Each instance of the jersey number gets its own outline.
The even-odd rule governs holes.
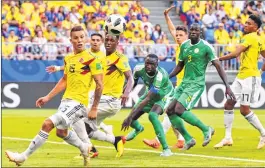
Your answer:
[[[75,71],[75,64],[70,64],[69,72],[70,71],[72,73],[76,72]]]
[[[188,57],[188,62],[191,62],[192,58],[192,56],[190,54]]]
[[[249,99],[249,94],[242,94],[243,98],[243,102],[244,101],[246,100],[248,103]]]

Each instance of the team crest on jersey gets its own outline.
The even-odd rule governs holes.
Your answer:
[[[82,59],[81,57],[79,60],[80,63],[83,63],[84,61],[83,57]]]
[[[193,51],[196,53],[200,52],[199,51],[199,49],[197,48]]]

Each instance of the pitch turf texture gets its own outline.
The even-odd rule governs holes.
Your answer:
[[[149,148],[142,142],[143,138],[153,138],[155,134],[152,126],[148,119],[147,114],[143,115],[140,121],[146,129],[132,141],[126,143],[124,155],[118,159],[115,158],[116,151],[112,145],[104,142],[92,141],[98,147],[99,153],[99,157],[91,160],[91,166],[102,167],[110,166],[113,167],[133,167],[131,166],[151,167],[164,166],[162,167],[178,166],[182,167],[187,166],[205,167],[210,166],[242,166],[246,167],[257,166],[265,167],[265,149],[260,150],[256,149],[259,139],[259,134],[240,114],[238,110],[235,111],[235,120],[233,126],[233,135],[234,145],[231,147],[226,147],[217,150],[212,147],[224,137],[223,114],[223,110],[210,110],[194,110],[193,112],[205,123],[214,127],[216,131],[210,144],[206,147],[201,146],[203,138],[201,131],[197,128],[186,124],[188,131],[193,135],[197,142],[196,146],[187,151],[173,150],[175,155],[165,158],[159,156],[161,149],[157,150]],[[49,110],[45,109],[35,110],[2,110],[2,167],[16,166],[5,157],[4,151],[8,150],[21,152],[28,147],[30,140],[39,132],[41,125],[45,118],[53,114],[57,110]],[[35,166],[45,167],[52,166],[58,166],[63,167],[72,166],[82,166],[83,161],[73,158],[79,154],[79,150],[71,146],[62,143],[62,140],[55,135],[54,129],[50,134],[48,141],[27,160],[23,165],[24,167]],[[129,110],[123,109],[115,116],[106,120],[105,124],[113,124],[115,135],[125,135],[129,132],[120,132],[122,120],[127,116]],[[167,133],[167,142],[171,146],[177,141],[172,130]],[[265,110],[254,110],[263,124],[265,124]],[[160,116],[161,121],[164,116]]]

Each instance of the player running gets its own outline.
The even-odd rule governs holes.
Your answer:
[[[175,7],[176,6],[171,6],[171,7],[165,10],[164,13],[167,24],[170,32],[175,41],[178,45],[176,48],[176,65],[178,64],[178,60],[180,49],[181,43],[188,39],[187,30],[184,26],[179,26],[175,27],[170,18],[168,14],[168,13],[171,9]],[[175,148],[183,148],[185,142],[183,137],[178,131],[178,130],[173,127],[167,115],[164,115],[164,119],[162,123],[162,126],[165,134],[168,132],[170,127],[172,126],[173,130],[178,140],[176,144],[172,147]],[[160,144],[158,139],[156,136],[156,138],[151,140],[145,139],[143,141],[145,144],[156,149],[160,147]],[[184,74],[184,70],[177,75],[177,80],[176,87],[179,86],[182,81]]]
[[[205,86],[205,75],[207,66],[210,61],[216,68],[218,72],[226,87],[226,93],[232,100],[236,99],[228,84],[226,75],[224,71],[220,65],[220,63],[216,57],[215,52],[212,46],[207,42],[200,38],[201,30],[200,25],[196,23],[191,25],[189,33],[189,40],[183,42],[180,48],[179,62],[169,76],[171,78],[180,73],[185,64],[185,68],[184,77],[182,83],[178,87],[175,92],[173,101],[168,106],[166,111],[173,126],[178,128],[178,122],[175,121],[178,116],[185,120],[188,123],[199,128],[203,132],[204,140],[202,146],[206,146],[210,142],[211,138],[214,133],[214,129],[208,126],[203,123],[190,111],[194,106],[201,96],[204,90]],[[195,145],[195,141],[191,138],[187,141],[185,137],[186,144],[184,148],[188,148],[187,144],[191,145]]]
[[[158,66],[158,57],[154,54],[148,54],[145,59],[145,64],[139,64],[135,66],[134,73],[135,87],[140,77],[142,79],[146,87],[146,90],[144,94],[135,105],[128,117],[124,121],[122,125],[122,130],[130,129],[129,128],[130,125],[133,129],[126,137],[127,141],[133,140],[136,136],[144,130],[144,127],[138,122],[138,118],[140,118],[145,112],[148,113],[149,119],[152,124],[156,134],[163,148],[163,151],[160,156],[171,156],[172,153],[167,144],[163,128],[158,118],[159,115],[163,114],[166,104],[172,97],[174,93],[174,88],[170,80],[169,80],[167,72],[162,68]],[[180,118],[179,122],[182,123],[182,121]]]
[[[219,58],[220,61],[232,59],[238,57],[241,53],[240,60],[240,66],[238,74],[231,87],[237,98],[240,102],[240,112],[250,124],[260,132],[261,137],[257,148],[260,149],[265,146],[265,130],[261,123],[259,119],[250,108],[250,104],[257,102],[259,97],[259,90],[261,86],[261,74],[265,69],[265,65],[264,63],[261,72],[258,68],[258,60],[260,53],[265,59],[265,45],[262,40],[257,34],[258,30],[262,24],[261,20],[258,16],[254,15],[250,15],[244,26],[244,35],[240,43],[237,47],[236,51],[226,55]],[[224,146],[232,146],[233,142],[232,137],[232,125],[234,118],[234,107],[237,101],[228,99],[225,104],[224,109],[225,138],[219,143],[214,146],[216,148],[220,148]]]
[[[71,29],[71,42],[75,52],[66,56],[64,61],[65,65],[64,75],[49,94],[36,100],[36,106],[41,107],[62,91],[65,90],[62,100],[57,112],[45,120],[39,133],[34,138],[27,149],[22,153],[14,153],[6,150],[6,154],[9,160],[19,166],[23,164],[28,157],[34,153],[37,149],[43,145],[48,138],[50,132],[56,127],[56,135],[68,143],[80,149],[81,152],[84,158],[84,165],[88,167],[89,161],[89,156],[88,154],[91,148],[92,144],[86,143],[79,139],[75,132],[68,130],[70,124],[86,115],[89,119],[95,119],[97,115],[98,104],[100,100],[103,88],[103,83],[102,81],[103,77],[101,64],[90,52],[85,49],[85,45],[86,37],[84,29],[80,26],[76,26]],[[88,97],[89,85],[93,78],[96,83],[96,87],[93,105],[89,111],[85,110],[88,103]]]
[[[112,134],[108,134],[97,129],[97,124],[101,123],[107,118],[114,116],[118,112],[120,111],[121,107],[125,104],[132,89],[134,83],[132,74],[128,60],[126,56],[122,54],[117,51],[117,47],[119,43],[119,36],[113,36],[107,33],[105,38],[106,58],[106,62],[107,64],[105,68],[103,84],[104,87],[101,99],[99,103],[98,110],[98,114],[96,120],[92,121],[88,119],[84,119],[86,127],[87,135],[92,139],[109,142],[114,145],[117,151],[116,157],[122,157],[124,150],[123,144],[125,143],[125,138],[121,136],[116,136],[116,137]],[[81,120],[79,122],[74,124],[73,128],[77,129]],[[127,82],[125,87],[125,81]],[[93,102],[93,98],[91,101]]]

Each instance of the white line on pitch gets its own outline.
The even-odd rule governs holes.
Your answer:
[[[174,153],[174,155],[183,156],[199,157],[202,158],[219,159],[224,160],[239,161],[250,162],[261,163],[265,163],[265,160],[260,160],[248,159],[238,158],[228,157],[216,156],[212,156],[196,154],[192,154],[178,153]],[[125,150],[132,151],[142,152],[151,153],[159,153],[161,152],[151,150],[137,149],[129,148],[125,148]],[[21,141],[32,141],[32,139],[25,138],[9,137],[2,137],[2,139],[16,140]],[[68,144],[64,142],[48,141],[48,140],[45,142],[55,144],[59,144],[68,145]],[[97,149],[98,148],[112,149],[114,147],[100,146],[96,145]]]

